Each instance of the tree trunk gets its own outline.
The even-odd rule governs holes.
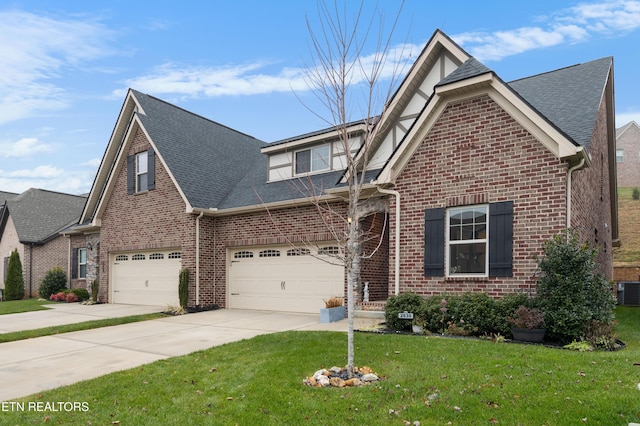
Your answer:
[[[354,322],[355,300],[355,292],[359,289],[359,285],[361,268],[361,257],[362,242],[360,236],[360,226],[359,221],[357,218],[349,224],[349,238],[347,244],[347,257],[348,261],[347,274],[347,282],[348,336],[348,347],[347,366],[348,378],[354,377],[355,362],[354,359]]]

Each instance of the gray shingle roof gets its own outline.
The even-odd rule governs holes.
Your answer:
[[[613,58],[608,57],[525,78],[507,83],[511,88],[552,123],[567,135],[576,143],[582,146],[589,147],[608,74],[612,66]]]
[[[218,207],[229,191],[254,167],[254,163],[259,160],[266,161],[260,151],[267,143],[148,95],[132,90],[135,97],[141,105],[145,114],[137,114],[192,207],[197,208],[205,208]]]
[[[450,74],[438,83],[436,87],[460,81],[483,74],[490,72],[492,72],[489,68],[474,58],[470,58]]]
[[[139,117],[192,207],[225,209],[269,203],[307,197],[310,193],[301,188],[310,182],[290,180],[266,183],[268,155],[261,154],[260,149],[272,145],[192,113],[151,96],[132,90],[144,111]],[[603,91],[612,62],[612,57],[597,60],[510,82],[508,86],[562,132],[576,143],[588,147],[594,127]],[[471,58],[437,85],[443,85],[463,80],[492,71],[474,58]],[[343,171],[314,175],[309,178],[317,192],[337,186]],[[323,133],[326,129],[283,140],[277,143],[288,142]]]
[[[86,201],[86,197],[38,189],[30,189],[7,201],[7,208],[15,226],[20,242],[25,243],[43,243],[59,234],[57,233],[78,220]]]

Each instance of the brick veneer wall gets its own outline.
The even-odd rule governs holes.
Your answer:
[[[29,245],[25,245],[25,258],[23,262],[23,266],[25,277],[25,296],[30,297],[30,289],[32,297],[37,297],[40,283],[44,278],[47,272],[54,267],[59,266],[65,271],[69,260],[68,249],[68,239],[63,236],[58,236],[43,245],[34,245],[32,251]],[[33,265],[29,264],[33,258]]]
[[[160,160],[160,155],[155,155],[156,189],[131,195],[127,195],[127,174],[126,165],[122,166],[117,174],[115,184],[102,218],[99,257],[99,283],[100,287],[99,300],[108,301],[110,296],[108,291],[110,254],[116,252],[152,249],[179,249],[182,253],[182,265],[191,269],[190,281],[194,282],[195,258],[195,215],[185,214],[185,203]],[[130,155],[149,149],[150,145],[143,132],[138,129],[126,155]]]
[[[615,282],[624,281],[640,281],[640,265],[635,265],[631,266],[614,266],[614,275],[613,279]]]
[[[589,152],[591,159],[591,167],[572,173],[572,211],[571,226],[577,233],[581,241],[589,242],[591,246],[599,249],[596,261],[601,271],[609,281],[613,276],[613,268],[610,197],[609,186],[609,173],[606,112],[606,105],[604,101],[600,109],[589,148]]]
[[[365,257],[361,272],[361,279],[362,285],[361,292],[363,292],[365,283],[369,282],[369,301],[375,301],[386,300],[389,292],[389,249],[388,240],[389,236],[388,219],[388,215],[381,213],[377,213],[369,216],[362,221],[362,229],[366,236],[366,240],[363,246],[363,254]]]
[[[616,140],[617,148],[624,150],[624,158],[623,162],[617,164],[617,172],[618,186],[623,187],[640,187],[640,127],[632,125]]]
[[[541,254],[542,243],[565,227],[565,193],[567,165],[559,160],[486,95],[450,104],[426,137],[396,181],[396,188],[401,194],[401,257],[400,286],[401,292],[411,291],[424,295],[473,291],[483,291],[494,297],[518,291],[534,292],[536,264],[533,256]],[[497,202],[514,201],[513,278],[449,278],[424,276],[424,209]],[[390,265],[393,265],[395,238],[390,232]],[[395,218],[391,215],[390,228],[394,230]],[[391,212],[395,201],[391,198]]]

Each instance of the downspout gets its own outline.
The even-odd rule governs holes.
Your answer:
[[[30,246],[29,273],[29,296],[31,299],[32,295],[32,291],[33,273],[33,248],[34,244],[30,242]]]
[[[195,252],[196,260],[195,264],[196,270],[196,308],[200,305],[199,297],[200,285],[200,219],[203,217],[204,213],[202,210],[196,218],[196,243]]]
[[[572,176],[573,172],[583,167],[585,163],[585,158],[583,157],[577,165],[572,167],[568,170],[567,179],[566,198],[567,196],[566,205],[566,229],[571,228],[571,222],[572,200],[571,202],[572,191],[571,187],[572,183]]]
[[[66,235],[68,239],[68,252],[67,273],[67,288],[71,289],[71,270],[72,254],[71,243],[71,239],[70,235]]]
[[[389,189],[377,188],[378,192],[385,194],[393,195],[396,201],[395,206],[395,264],[394,277],[395,293],[396,297],[399,293],[400,271],[400,194],[398,191]]]

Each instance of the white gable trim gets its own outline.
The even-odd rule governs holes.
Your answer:
[[[144,114],[144,110],[140,106],[133,93],[129,91],[116,124],[115,128],[104,155],[80,221],[81,224],[91,218],[91,226],[101,227],[101,218],[106,208],[107,201],[112,195],[116,180],[126,162],[128,150],[138,129],[142,130],[160,162],[169,175],[185,204],[187,213],[193,210],[184,193],[178,184],[162,155],[144,127],[137,114]]]
[[[588,166],[589,160],[583,147],[577,146],[555,127],[525,102],[491,72],[468,79],[437,87],[433,97],[411,130],[378,175],[377,184],[394,183],[396,178],[405,168],[409,160],[435,124],[442,113],[449,104],[486,94],[528,131],[548,150],[561,160],[569,160],[573,158],[585,158]]]

